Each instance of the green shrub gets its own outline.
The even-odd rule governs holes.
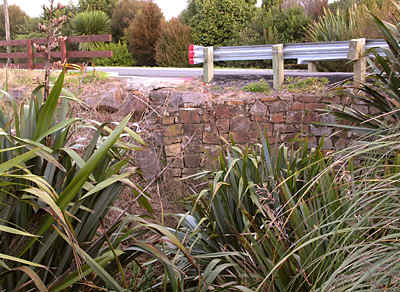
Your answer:
[[[264,80],[261,80],[257,82],[252,82],[243,87],[242,90],[250,92],[262,92],[267,94],[268,93],[271,91],[271,88],[268,82]]]
[[[194,0],[195,4],[190,7],[190,26],[192,29],[192,36],[195,44],[205,46],[217,46],[228,45],[237,42],[239,32],[246,27],[253,14],[255,7],[244,0],[206,0],[202,1]]]
[[[312,22],[312,19],[306,15],[302,7],[292,7],[285,10],[275,6],[266,12],[265,16],[263,17],[264,27],[266,30],[266,43],[286,43],[301,42],[305,40],[308,25]]]
[[[157,64],[161,66],[186,67],[189,65],[188,60],[188,47],[192,41],[191,36],[191,32],[189,27],[181,23],[177,18],[174,18],[169,21],[162,24],[161,28],[161,32],[158,40],[156,46],[156,55],[155,57]]]
[[[129,51],[126,42],[119,42],[117,43],[101,43],[91,48],[91,50],[98,51],[112,51],[113,55],[111,58],[94,58],[93,63],[97,66],[132,66],[136,63]]]

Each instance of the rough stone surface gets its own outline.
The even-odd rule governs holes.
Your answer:
[[[108,91],[99,96],[96,96],[90,97],[86,99],[86,103],[90,106],[97,109],[99,111],[103,111],[113,113],[118,111],[121,107],[123,102],[121,88],[115,88],[109,90],[111,91]]]
[[[145,149],[147,150],[137,151],[136,154],[136,162],[141,170],[145,179],[149,181],[152,179],[161,171],[160,162],[159,157],[158,159],[157,154],[154,150],[150,149]]]

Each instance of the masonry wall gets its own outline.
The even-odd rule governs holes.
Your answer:
[[[314,125],[315,122],[335,122],[332,117],[321,114],[318,109],[326,108],[326,104],[332,102],[343,103],[342,98],[328,95],[287,94],[278,96],[260,96],[234,97],[222,99],[214,99],[204,94],[188,92],[155,91],[150,96],[150,102],[155,107],[162,108],[159,125],[165,156],[165,160],[169,167],[167,174],[168,180],[180,181],[179,179],[195,173],[202,169],[212,169],[224,139],[228,141],[232,137],[237,144],[243,145],[259,142],[260,131],[265,130],[271,143],[287,142],[296,136],[303,137],[308,136],[310,145],[315,146],[324,135],[324,149],[330,149],[343,147],[348,139],[345,133],[341,136],[330,137],[333,129]]]

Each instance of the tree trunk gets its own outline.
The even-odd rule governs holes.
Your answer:
[[[10,41],[10,26],[9,22],[8,5],[8,0],[3,0],[3,4],[5,20],[5,27],[6,37],[6,41]],[[11,47],[9,46],[7,46],[7,53],[11,53]],[[7,59],[7,64],[11,63],[10,62],[10,58]]]

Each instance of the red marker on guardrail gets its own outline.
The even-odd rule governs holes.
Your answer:
[[[194,45],[192,44],[190,45],[189,46],[189,53],[188,51],[189,64],[193,65],[194,63],[194,58],[195,54],[194,49]]]

